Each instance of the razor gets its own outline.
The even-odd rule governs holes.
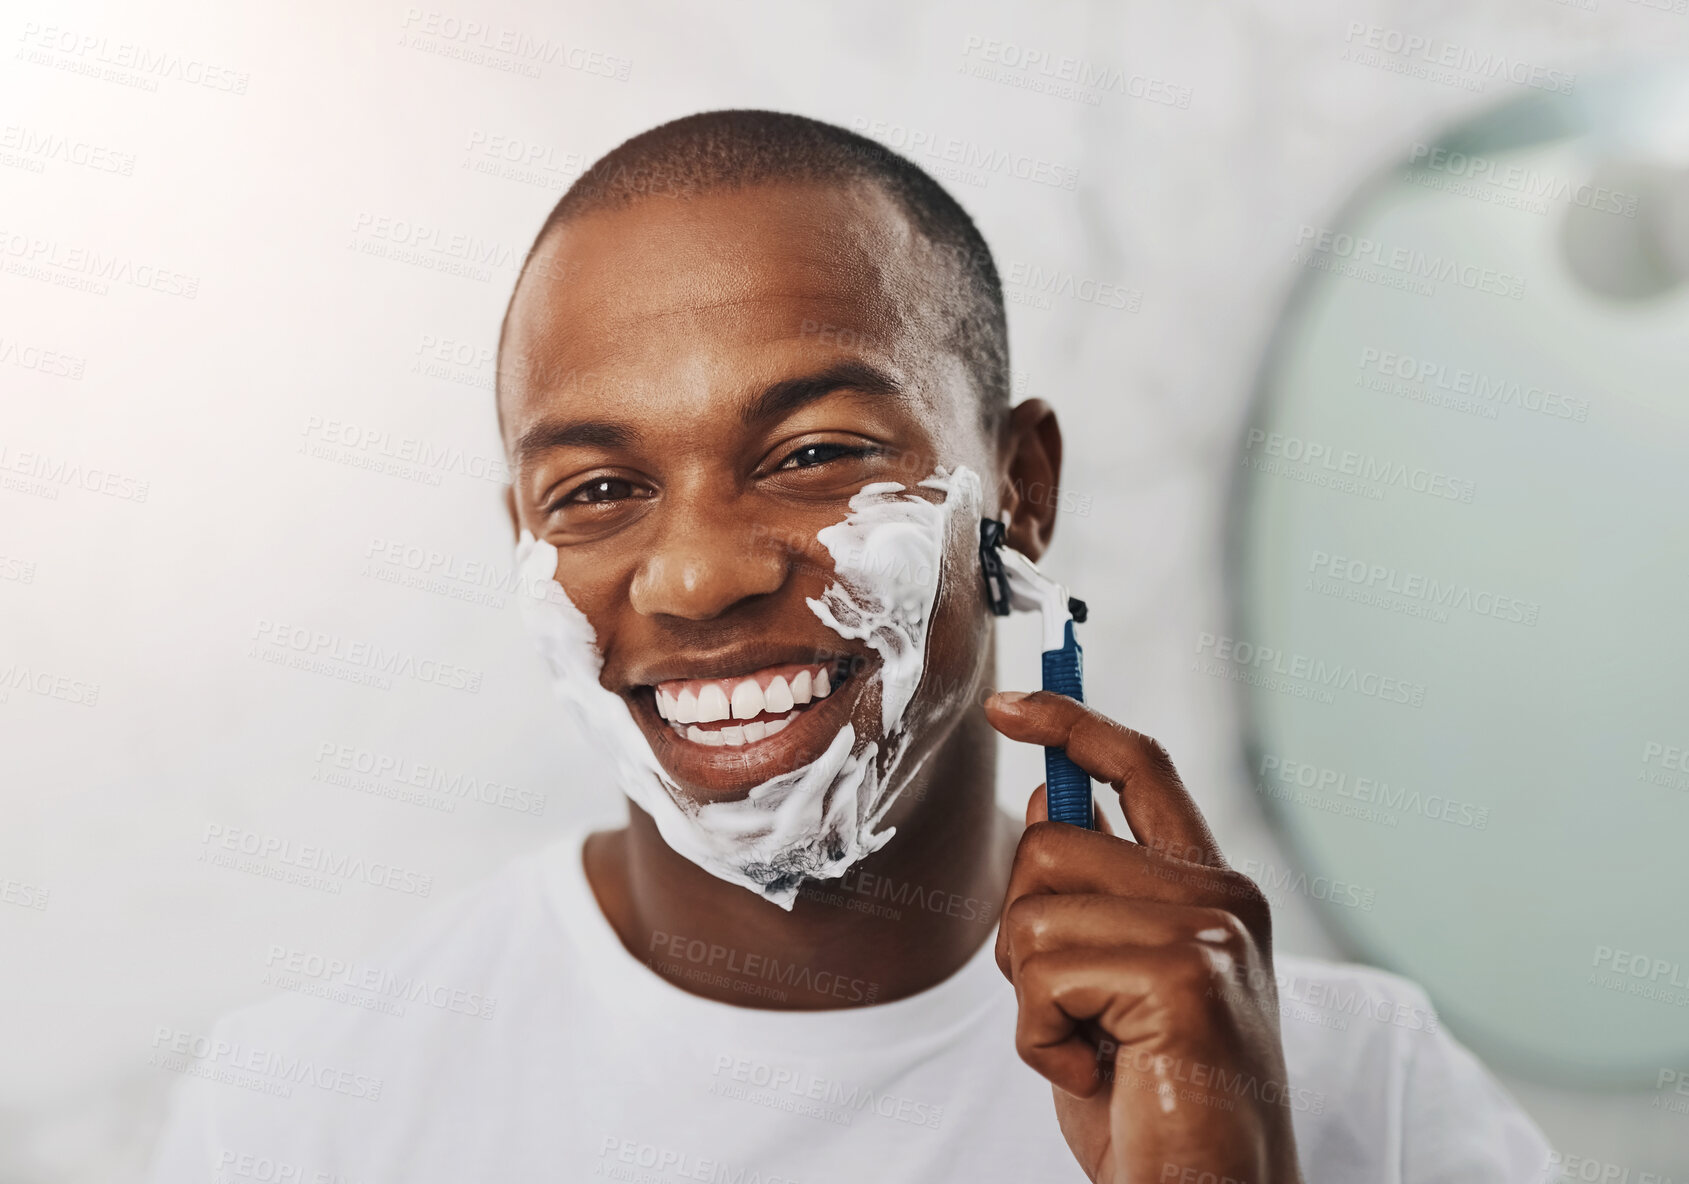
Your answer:
[[[1006,530],[1004,522],[986,517],[981,521],[980,556],[990,606],[994,615],[1007,616],[1013,611],[1039,611],[1043,624],[1042,689],[1083,702],[1083,654],[1074,634],[1074,625],[1088,619],[1085,602],[1069,595],[1064,587],[1039,571],[1032,561],[1005,542]],[[1089,829],[1094,826],[1091,778],[1059,747],[1045,747],[1048,818]]]

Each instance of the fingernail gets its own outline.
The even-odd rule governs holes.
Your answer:
[[[1027,697],[1027,693],[1018,691],[1001,691],[994,694],[991,698],[1000,706],[1012,706]]]

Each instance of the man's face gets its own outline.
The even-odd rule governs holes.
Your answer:
[[[769,185],[685,199],[652,197],[623,210],[592,213],[554,230],[533,259],[512,310],[502,359],[504,441],[511,458],[517,523],[558,548],[556,579],[592,625],[603,660],[600,684],[624,698],[668,776],[698,803],[737,799],[752,787],[817,759],[848,720],[863,740],[881,739],[875,652],[828,629],[806,603],[832,583],[833,560],[816,533],[848,516],[850,497],[872,482],[894,482],[937,504],[944,494],[916,486],[937,469],[966,465],[980,475],[988,513],[997,506],[997,448],[979,425],[978,403],[961,361],[946,347],[934,253],[891,200],[874,187]],[[977,521],[951,532],[920,687],[904,716],[912,763],[928,754],[975,696],[985,671],[989,626],[973,549]],[[815,695],[824,670],[831,693]]]

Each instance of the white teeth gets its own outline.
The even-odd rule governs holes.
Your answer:
[[[776,676],[764,691],[763,696],[767,710],[771,712],[787,712],[794,706],[794,700],[790,687],[783,676]]]
[[[659,687],[655,694],[657,710],[683,737],[706,746],[739,746],[760,741],[784,729],[803,706],[828,697],[833,689],[827,668],[801,669],[789,678],[775,675],[764,689],[754,677],[742,679],[731,686],[731,697],[721,681],[701,682],[696,690],[686,685],[676,694]],[[707,729],[695,725],[732,719],[750,721],[765,713],[784,713],[781,718]]]
[[[729,702],[725,693],[717,683],[705,683],[697,695],[698,722],[712,722],[729,718],[730,712]]]
[[[694,723],[698,721],[698,709],[697,696],[691,688],[687,687],[682,689],[677,696],[672,696],[673,712],[670,718],[680,723]]]
[[[770,721],[755,721],[741,725],[735,724],[716,729],[705,729],[692,724],[682,731],[677,725],[675,730],[689,740],[710,747],[736,747],[766,739],[787,727],[798,713],[796,709],[783,716]]]
[[[754,678],[747,678],[734,685],[731,698],[732,716],[736,719],[750,719],[762,713],[764,706],[764,695]]]

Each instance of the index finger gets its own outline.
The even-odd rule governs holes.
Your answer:
[[[1115,788],[1131,831],[1140,843],[1187,861],[1222,867],[1227,866],[1208,825],[1181,780],[1166,750],[1154,739],[1114,721],[1070,697],[1039,690],[1013,701],[996,694],[985,702],[988,720],[1009,739],[1065,749],[1069,758],[1085,772]]]

